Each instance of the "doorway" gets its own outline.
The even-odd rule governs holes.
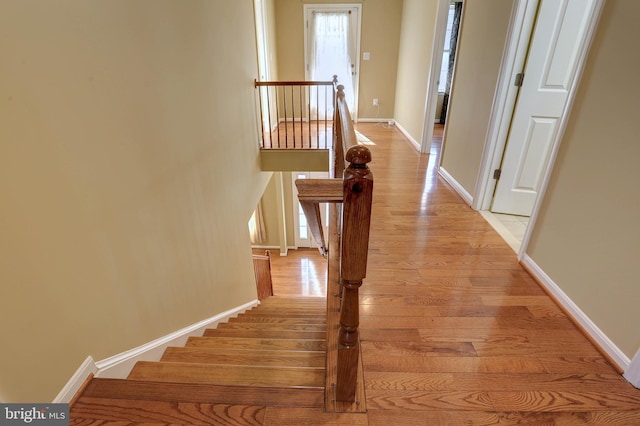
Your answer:
[[[292,201],[293,211],[295,244],[296,248],[308,248],[315,247],[316,244],[307,223],[306,217],[299,202],[297,188],[294,182],[298,179],[328,179],[328,172],[292,172]],[[321,221],[325,238],[329,235],[328,230],[328,211],[329,205],[326,203],[320,203],[320,209]]]
[[[442,62],[438,88],[438,106],[436,109],[436,122],[443,125],[446,123],[446,118],[453,79],[456,51],[463,4],[461,0],[451,1],[448,12]]]
[[[353,118],[356,122],[358,98],[360,33],[361,21],[361,4],[337,4],[315,5],[309,4],[304,6],[305,22],[305,71],[306,79],[312,81],[331,81],[336,74],[338,78],[338,84],[344,85],[345,97]],[[333,106],[330,99],[321,98],[313,99],[318,95],[311,90],[310,99],[312,118],[325,119],[322,115],[326,110],[329,120],[333,114]]]
[[[531,227],[539,208],[539,200],[546,187],[575,92],[603,2],[599,0],[516,0],[508,40],[503,59],[480,171],[472,207],[479,210],[531,218],[521,244],[520,254],[525,250]]]

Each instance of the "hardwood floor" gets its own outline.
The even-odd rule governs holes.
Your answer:
[[[274,297],[267,298],[261,305],[198,337],[189,338],[185,347],[167,349],[159,363],[139,362],[127,380],[93,378],[71,409],[71,425],[177,424],[298,426],[303,425],[397,426],[402,425],[640,425],[640,391],[628,384],[590,343],[517,262],[515,254],[484,219],[465,204],[436,174],[440,145],[437,140],[429,156],[419,154],[395,128],[361,123],[357,129],[370,139],[373,158],[371,168],[375,176],[373,210],[367,275],[360,296],[360,334],[365,397],[363,413],[334,413],[325,411],[325,366],[327,322],[324,313],[328,262],[314,249],[291,251],[288,257],[272,256]],[[295,295],[316,297],[287,299]]]
[[[627,383],[579,331],[517,262],[515,254],[482,217],[466,205],[436,173],[441,144],[436,140],[430,155],[420,155],[396,129],[372,124],[358,124],[357,129],[371,140],[373,161],[370,165],[375,177],[372,226],[367,277],[361,289],[361,336],[368,413],[362,414],[329,414],[316,409],[265,408],[264,424],[283,425],[476,425],[505,424],[568,425],[599,424],[640,425],[640,392]],[[316,250],[291,251],[289,258],[273,257],[274,294],[322,295],[326,262]]]

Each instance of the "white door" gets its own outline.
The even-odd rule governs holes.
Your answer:
[[[516,106],[501,168],[501,175],[497,184],[491,211],[495,212],[527,216],[531,215],[536,199],[567,102],[569,91],[574,83],[580,54],[597,0],[541,0],[537,19],[524,73],[524,79]]]
[[[307,80],[316,81],[331,81],[334,75],[338,75],[338,83],[343,85],[348,106],[353,118],[357,117],[358,76],[359,66],[360,24],[361,5],[349,4],[330,4],[325,5],[305,5],[305,70]],[[310,100],[312,111],[312,118],[324,119],[325,105],[326,100],[328,119],[332,118],[333,108],[331,99],[326,99],[321,91],[319,98],[315,98],[317,92],[310,90]]]

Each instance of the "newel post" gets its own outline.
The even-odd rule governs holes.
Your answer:
[[[346,160],[351,164],[345,169],[343,183],[343,208],[341,270],[341,278],[343,286],[343,293],[338,340],[338,356],[336,392],[336,398],[340,401],[355,401],[356,384],[359,350],[358,328],[359,324],[359,289],[366,274],[373,185],[373,176],[367,165],[371,160],[371,153],[365,146],[355,145],[349,149],[346,155]]]

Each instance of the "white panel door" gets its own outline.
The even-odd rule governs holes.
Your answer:
[[[561,117],[564,111],[570,90],[575,80],[580,53],[596,2],[596,0],[541,0],[540,6],[526,65],[524,80],[515,109],[501,169],[502,173],[497,184],[491,211],[501,213],[529,216],[532,211],[559,127]]]

